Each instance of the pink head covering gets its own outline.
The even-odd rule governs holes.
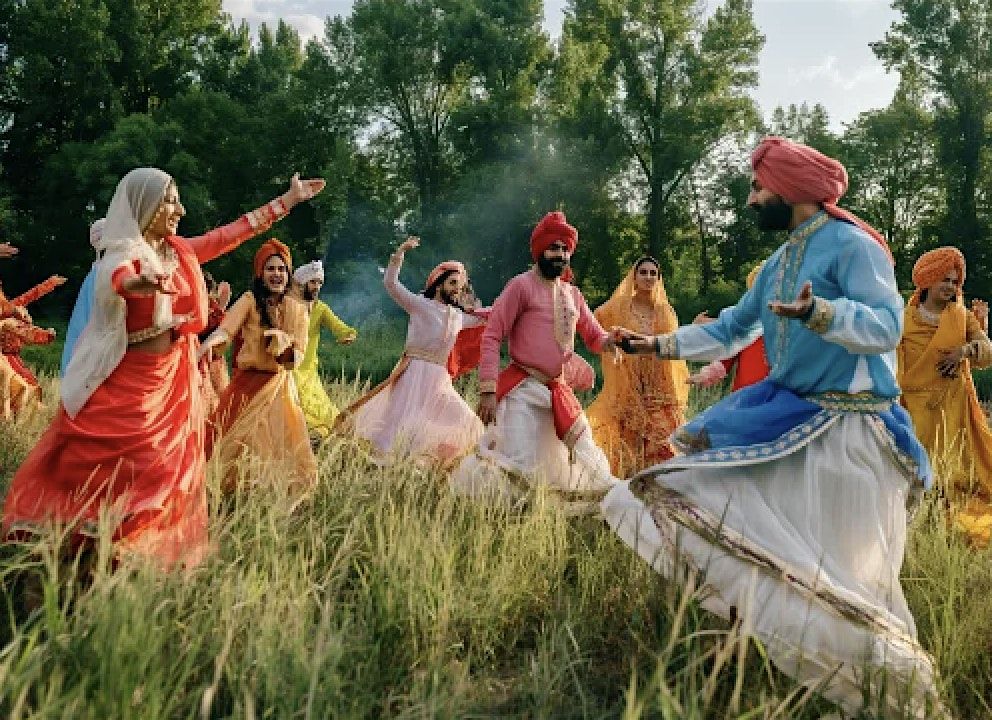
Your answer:
[[[869,224],[836,204],[848,189],[848,175],[842,163],[821,153],[812,147],[775,136],[769,136],[764,138],[752,154],[751,162],[756,179],[761,186],[777,194],[790,204],[805,203],[820,203],[829,216],[854,224],[866,232],[884,248],[891,260],[892,256],[884,236]]]
[[[464,266],[461,262],[448,260],[439,264],[432,270],[428,276],[424,286],[425,290],[431,286],[441,275],[448,271],[454,271],[466,276],[467,274]]]

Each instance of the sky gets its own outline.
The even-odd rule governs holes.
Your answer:
[[[897,75],[888,73],[871,51],[869,43],[882,39],[897,16],[890,6],[890,0],[753,0],[756,26],[766,39],[759,63],[760,81],[753,95],[766,115],[779,105],[819,102],[827,108],[834,129],[839,130],[863,111],[883,107],[889,103],[898,82]],[[273,25],[280,17],[297,28],[305,39],[322,34],[325,17],[350,13],[352,0],[223,0],[223,8],[237,20],[246,19],[254,28],[263,21]],[[560,36],[565,0],[545,0],[545,28],[554,39]],[[715,6],[719,0],[708,0],[709,6]]]

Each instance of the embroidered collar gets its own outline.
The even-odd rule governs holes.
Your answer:
[[[790,232],[788,242],[793,244],[801,242],[809,237],[824,226],[830,219],[825,211],[821,210],[815,214]]]

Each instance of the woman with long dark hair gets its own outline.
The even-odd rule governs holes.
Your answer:
[[[208,423],[207,457],[217,456],[223,465],[225,490],[231,491],[237,487],[239,478],[253,485],[270,476],[284,485],[294,499],[299,499],[317,483],[317,468],[291,370],[301,363],[306,349],[308,324],[306,306],[287,294],[292,270],[290,250],[275,238],[263,244],[255,255],[253,285],[227,312],[216,331],[205,341],[201,353],[212,353],[215,349],[234,341],[234,373]],[[259,472],[264,468],[256,468],[250,473],[239,473],[242,463],[253,458],[269,464],[274,473]]]

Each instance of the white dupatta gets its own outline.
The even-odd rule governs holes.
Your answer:
[[[96,390],[120,363],[127,349],[126,301],[114,291],[111,281],[112,273],[122,265],[138,260],[143,273],[163,273],[163,267],[159,256],[144,238],[144,232],[152,221],[165,196],[166,191],[173,180],[169,174],[154,168],[136,168],[125,175],[118,185],[107,212],[102,236],[94,246],[100,258],[95,265],[93,304],[91,315],[74,350],[61,385],[62,402],[69,417],[75,417]],[[171,296],[156,294],[153,322],[156,326],[166,326],[172,318]]]

